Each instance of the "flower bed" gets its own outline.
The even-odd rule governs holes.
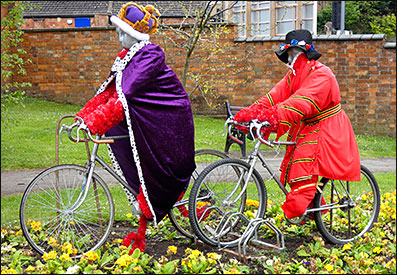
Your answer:
[[[261,255],[262,257],[244,262],[235,259],[232,255],[198,243],[192,243],[184,237],[178,236],[168,219],[160,222],[158,229],[149,226],[147,234],[147,246],[144,254],[136,249],[132,255],[128,255],[129,248],[121,245],[123,238],[138,221],[135,217],[129,215],[130,223],[117,222],[115,227],[107,243],[98,250],[86,253],[80,258],[73,257],[76,251],[71,243],[66,243],[61,246],[53,239],[49,239],[48,243],[53,247],[53,251],[40,256],[30,248],[24,238],[20,226],[11,226],[1,229],[1,274],[16,274],[20,273],[39,274],[66,273],[70,274],[83,273],[95,274],[108,273],[222,273],[230,274],[243,273],[363,273],[396,273],[396,192],[383,194],[381,200],[381,209],[378,221],[370,233],[366,233],[363,238],[343,246],[336,246],[325,243],[317,232],[315,223],[311,221],[302,226],[289,225],[285,220],[279,205],[269,202],[268,213],[272,215],[275,224],[285,235],[286,251],[282,254],[261,250],[249,250],[251,254]],[[251,216],[257,206],[256,201],[249,201],[251,209],[244,214]],[[39,223],[34,225],[37,230],[41,230]]]

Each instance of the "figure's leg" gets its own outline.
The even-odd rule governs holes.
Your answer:
[[[310,179],[290,183],[291,188],[291,192],[287,193],[286,200],[281,207],[283,210],[287,218],[291,219],[297,217],[302,216],[312,201],[315,195],[316,191],[316,185],[318,181],[318,176],[314,176]]]

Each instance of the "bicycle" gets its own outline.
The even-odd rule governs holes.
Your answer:
[[[264,219],[267,206],[267,193],[265,184],[261,175],[256,168],[258,158],[262,165],[286,196],[288,192],[259,150],[260,146],[264,144],[272,148],[276,145],[296,146],[294,141],[276,141],[263,139],[261,132],[262,127],[270,127],[270,122],[253,120],[248,125],[236,123],[231,115],[227,120],[224,126],[228,125],[228,133],[231,137],[231,129],[237,125],[249,127],[249,132],[256,141],[254,149],[247,161],[232,158],[219,160],[209,165],[199,176],[193,186],[189,200],[189,218],[194,232],[200,240],[207,244],[225,248],[239,246],[239,251],[242,243],[246,245],[250,237],[257,233],[260,223],[265,223],[279,238],[282,233],[268,219]],[[362,236],[372,228],[378,217],[380,208],[380,194],[378,185],[375,178],[367,168],[361,165],[361,182],[347,182],[325,178],[321,178],[312,206],[301,217],[294,219],[285,219],[292,224],[299,225],[313,215],[318,230],[326,241],[335,244],[342,245]],[[251,207],[256,202],[256,212],[247,215],[246,211]],[[200,216],[193,209],[206,207],[205,213]],[[283,250],[284,243],[282,238],[281,245]],[[322,203],[323,198],[327,204]]]
[[[139,206],[136,199],[137,194],[117,171],[106,163],[97,153],[100,144],[111,144],[117,139],[129,138],[129,136],[92,136],[88,129],[81,129],[82,119],[72,115],[62,116],[58,121],[57,126],[56,165],[41,172],[29,183],[23,195],[20,206],[20,222],[23,233],[30,246],[41,255],[52,250],[52,245],[56,243],[62,246],[68,242],[78,251],[74,254],[78,257],[85,253],[97,249],[103,245],[108,237],[113,225],[115,214],[114,204],[111,192],[105,182],[94,170],[97,162],[121,185],[135,214],[139,213]],[[68,138],[75,143],[85,142],[89,160],[85,166],[70,164],[58,165],[58,137],[63,131],[67,132]],[[179,209],[188,204],[188,199],[182,199],[177,202],[169,213],[169,218],[178,231],[189,238],[193,238],[192,232],[189,226],[188,218],[180,215]],[[195,180],[201,169],[216,158],[228,157],[224,153],[213,150],[204,149],[195,152],[195,158],[198,168],[194,171],[191,182]],[[73,118],[78,120],[70,126],[63,124],[59,130],[61,121],[67,118]],[[84,139],[79,138],[79,131],[84,133]],[[191,188],[190,182],[188,189],[185,195],[188,196]],[[93,142],[92,150],[89,149],[88,142]]]

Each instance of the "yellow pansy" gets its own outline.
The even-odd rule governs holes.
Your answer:
[[[176,254],[177,252],[177,247],[175,246],[168,246],[167,254],[169,255]]]
[[[246,200],[246,205],[249,207],[253,206],[254,207],[258,208],[259,206],[259,202],[255,200],[249,199]],[[271,203],[270,200],[269,203]]]
[[[127,213],[125,216],[128,218],[131,218],[132,216],[132,214],[131,213]]]
[[[207,253],[207,257],[211,259],[217,260],[221,259],[222,256],[216,253]]]
[[[201,254],[203,253],[198,250],[192,250],[191,253],[193,256],[198,257],[201,255],[203,255]]]
[[[61,255],[59,259],[63,261],[73,262],[72,261],[72,260],[69,255],[64,253],[64,254]]]
[[[73,250],[73,246],[70,242],[66,242],[62,245],[61,249],[64,253],[66,251],[67,254],[72,254]]]
[[[94,251],[90,251],[86,253],[85,252],[85,256],[89,259],[88,260],[94,261],[98,259],[99,258],[98,254]]]
[[[374,253],[379,254],[382,250],[383,249],[379,247],[375,247],[373,250]]]
[[[32,221],[30,225],[31,225],[31,226],[34,231],[38,231],[42,230],[41,222],[39,220],[38,222]]]
[[[48,243],[49,245],[53,245],[57,243],[57,240],[55,238],[51,237],[48,238]]]
[[[7,269],[3,271],[2,270],[1,274],[18,274],[15,269]]]
[[[225,274],[241,274],[241,273],[236,267],[232,267],[232,268],[225,272]]]
[[[55,251],[51,251],[48,253],[43,253],[45,254],[41,257],[46,261],[50,259],[55,259],[57,255],[57,252]]]
[[[208,202],[199,201],[198,203],[197,201],[197,208],[199,208],[199,209],[207,205],[212,205]]]
[[[126,254],[124,256],[123,254],[120,258],[116,259],[118,260],[114,263],[117,264],[120,268],[126,266],[124,267],[128,267],[132,261],[133,259],[132,257]]]
[[[28,273],[32,272],[36,270],[35,267],[34,267],[31,265],[29,265],[25,270],[25,272],[29,272]]]
[[[329,271],[333,270],[333,266],[329,264],[325,265],[324,268],[328,271]]]
[[[252,211],[248,210],[249,211],[246,211],[243,213],[250,217],[254,217],[254,215]]]
[[[344,251],[347,250],[351,249],[352,245],[349,243],[348,243],[344,245],[342,250]]]

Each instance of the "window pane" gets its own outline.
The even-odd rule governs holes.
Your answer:
[[[258,21],[257,14],[259,13],[256,11],[251,11],[251,22],[253,22],[253,23]]]
[[[253,36],[258,35],[258,28],[257,24],[251,24],[251,35]]]
[[[280,5],[291,5],[295,4],[295,1],[277,1],[277,4]]]
[[[241,18],[240,14],[236,13],[234,14],[233,15],[233,22],[237,23],[241,23]]]
[[[303,5],[303,18],[313,18],[313,4],[309,5]]]
[[[260,22],[265,22],[270,21],[270,10],[268,9],[266,10],[261,10],[260,13]]]
[[[289,7],[291,8],[285,7],[280,8],[276,9],[276,20],[282,20],[293,19],[293,8]]]
[[[260,35],[270,35],[270,24],[268,23],[264,24],[260,24]]]
[[[282,23],[277,23],[276,32],[280,35],[285,34],[294,29],[293,26],[293,22],[280,22]]]
[[[260,3],[259,7],[262,8],[266,8],[270,7],[270,1],[260,1]]]
[[[303,20],[302,23],[302,28],[305,29],[306,29],[312,32],[313,30],[313,21],[311,20]]]

